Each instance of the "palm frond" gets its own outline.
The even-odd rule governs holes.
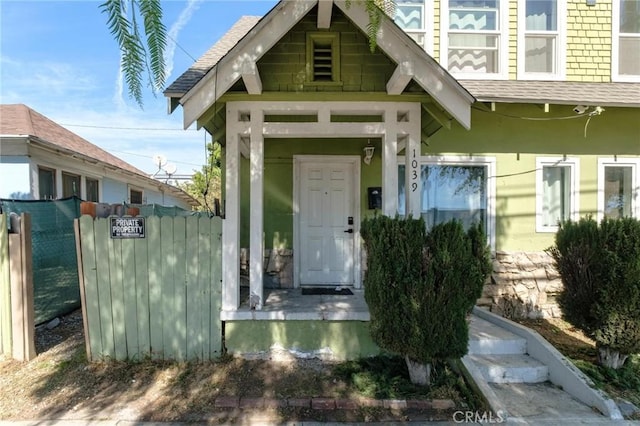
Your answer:
[[[151,76],[151,80],[154,90],[161,90],[166,80],[164,54],[166,46],[166,28],[162,21],[162,8],[159,0],[139,0],[140,8],[140,13],[144,20],[144,26],[147,39],[147,44]]]

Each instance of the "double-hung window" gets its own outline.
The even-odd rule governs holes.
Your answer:
[[[446,68],[458,78],[507,78],[507,59],[508,0],[449,0],[441,2],[441,64],[446,64]]]
[[[495,159],[488,157],[479,157],[470,158],[446,156],[448,157],[421,157],[420,164],[421,186],[421,214],[428,229],[435,225],[453,220],[459,221],[467,228],[474,224],[481,224],[487,233],[489,243],[494,247],[495,211]],[[398,168],[398,213],[404,216],[406,204],[405,171],[404,160],[400,156]]]
[[[612,80],[619,81],[640,82],[640,0],[618,0],[612,2],[612,9],[613,15],[612,24],[613,28],[612,53]]]
[[[395,23],[407,33],[411,37],[424,49],[429,53],[433,55],[433,42],[432,37],[434,25],[432,15],[432,0],[397,0],[395,6]]]
[[[565,28],[566,0],[525,0],[524,7],[518,7],[518,75],[520,79],[553,79],[564,78],[565,60],[566,33]]]
[[[640,218],[640,159],[608,158],[600,158],[598,161],[598,221],[605,217],[610,218],[635,217]]]
[[[574,220],[578,219],[579,201],[579,160],[574,158],[567,158],[543,157],[536,160],[536,232],[556,232],[560,223],[569,219]]]

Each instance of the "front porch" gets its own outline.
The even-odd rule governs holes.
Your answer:
[[[249,288],[241,287],[241,304],[237,310],[221,310],[221,321],[255,320],[300,321],[310,320],[337,321],[361,321],[368,322],[370,318],[369,310],[364,298],[364,290],[351,289],[353,295],[302,295],[302,288],[280,289],[264,289],[265,302],[261,310],[251,309],[250,304]]]

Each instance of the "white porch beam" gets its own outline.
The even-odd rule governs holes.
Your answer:
[[[320,29],[329,29],[331,24],[331,16],[332,12],[333,0],[318,0],[318,14],[317,27]]]
[[[263,297],[263,263],[264,255],[263,224],[264,204],[263,200],[264,164],[264,139],[262,133],[263,116],[261,111],[253,110],[251,114],[250,159],[250,261],[249,265],[250,283],[250,309],[261,310],[264,302]]]
[[[233,53],[222,58],[215,68],[206,74],[180,101],[183,106],[183,125],[186,129],[209,109],[241,76],[243,63],[249,59],[256,62],[267,52],[304,16],[316,5],[317,1],[285,1],[277,4],[272,11],[253,28],[233,49]]]
[[[230,127],[227,137],[225,155],[226,170],[225,179],[225,217],[223,221],[222,270],[223,279],[222,288],[222,310],[235,310],[239,307],[240,295],[240,181],[240,161],[239,138],[237,134],[233,132],[233,126]]]
[[[258,95],[262,94],[262,83],[256,63],[254,60],[248,59],[243,65],[242,74],[242,78],[249,95]]]
[[[390,78],[386,86],[387,94],[392,95],[398,95],[402,93],[413,77],[413,66],[411,62],[406,61],[399,64]]]

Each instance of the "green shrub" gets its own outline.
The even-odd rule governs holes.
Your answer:
[[[380,216],[363,221],[362,232],[367,254],[367,273],[364,280],[365,296],[371,315],[370,327],[373,340],[382,348],[420,363],[429,364],[436,360],[461,357],[467,352],[468,326],[466,317],[481,294],[484,283],[491,269],[485,234],[479,226],[465,232],[461,224],[455,221],[437,225],[428,234],[423,219],[407,219]]]
[[[632,218],[616,219],[605,219],[599,224],[590,217],[576,222],[570,221],[562,224],[555,238],[555,245],[548,250],[554,260],[565,287],[558,300],[564,316],[573,325],[579,328],[596,341],[599,352],[599,360],[604,365],[615,368],[622,366],[628,355],[640,352],[640,221]]]

